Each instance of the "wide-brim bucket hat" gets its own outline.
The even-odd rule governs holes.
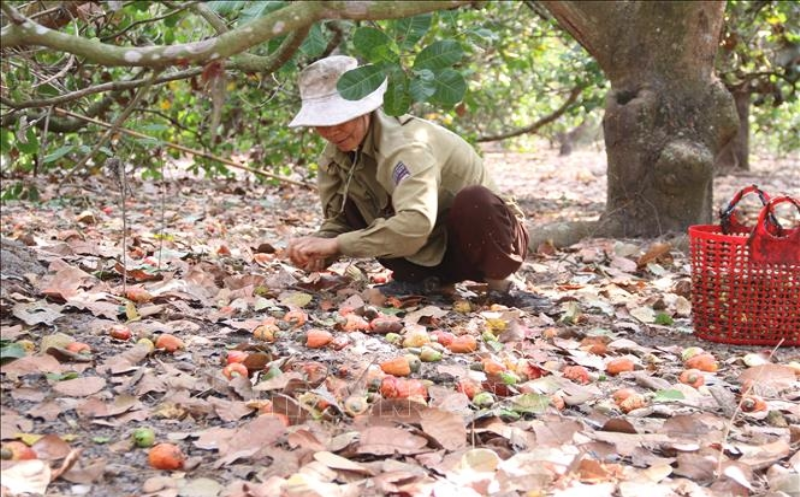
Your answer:
[[[301,109],[289,125],[290,127],[311,126],[334,126],[371,112],[383,105],[383,99],[387,86],[386,79],[376,90],[359,100],[348,100],[341,96],[337,89],[337,83],[342,74],[358,67],[357,59],[347,56],[336,55],[317,61],[303,69],[299,78],[299,86],[302,103]]]

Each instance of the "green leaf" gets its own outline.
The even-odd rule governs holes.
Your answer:
[[[436,76],[434,72],[428,69],[421,69],[423,70],[415,71],[415,73],[419,78],[420,79],[424,81],[429,82],[434,80]]]
[[[410,50],[430,29],[433,15],[430,13],[426,13],[414,17],[401,19],[395,22],[393,31],[400,47],[404,51]]]
[[[150,137],[144,138],[137,138],[139,137],[131,139],[141,146],[148,147],[159,147],[164,145],[164,142],[158,139]]]
[[[59,148],[45,157],[42,162],[44,164],[52,163],[63,157],[72,151],[73,151],[74,147],[73,145],[68,145]]]
[[[144,133],[150,133],[150,132],[154,133],[166,131],[170,129],[169,125],[158,123],[151,123],[153,124],[142,125],[138,130]]]
[[[323,53],[327,46],[327,41],[319,24],[314,24],[311,28],[308,35],[301,45],[299,49],[303,54],[311,58],[317,57]]]
[[[463,77],[458,71],[451,69],[444,69],[436,78],[432,83],[435,85],[436,91],[430,101],[439,103],[445,106],[453,106],[462,100],[466,91],[467,85]]]
[[[655,324],[662,325],[670,326],[674,324],[674,320],[670,315],[663,312],[661,312],[656,315],[655,320]]]
[[[467,32],[467,34],[487,41],[496,41],[500,38],[495,32],[491,30],[486,28],[480,27],[481,28],[472,29]]]
[[[178,14],[174,14],[164,19],[164,25],[171,28],[174,28],[178,23],[181,19],[181,16]]]
[[[17,146],[21,152],[32,155],[38,152],[39,148],[39,142],[38,137],[34,129],[31,127],[26,130],[25,137],[27,141],[26,143],[19,141],[17,142]]]
[[[39,87],[39,91],[42,95],[47,96],[56,96],[61,94],[60,90],[50,84],[45,84]]]
[[[420,78],[416,78],[411,81],[409,88],[410,95],[414,102],[425,102],[436,93],[437,89],[434,82]]]
[[[453,40],[441,40],[423,49],[417,56],[414,63],[414,70],[428,69],[438,72],[460,61],[463,56],[463,51],[459,43]]]
[[[213,0],[206,3],[207,7],[214,12],[225,15],[239,10],[248,2],[237,0]]]
[[[40,195],[38,189],[35,185],[32,185],[27,188],[26,197],[26,199],[30,201],[36,202],[40,201]]]
[[[653,400],[655,402],[669,402],[681,400],[685,399],[684,395],[681,391],[673,389],[668,389],[666,390],[661,390],[657,391]]]
[[[20,358],[25,357],[26,353],[24,348],[20,345],[16,343],[9,343],[3,345],[0,349],[0,364],[5,364],[12,361]]]
[[[20,195],[23,189],[23,186],[21,182],[17,182],[8,187],[4,187],[0,196],[0,200],[16,200],[20,198]]]
[[[379,64],[399,64],[400,60],[400,56],[392,45],[382,45],[374,49],[371,55],[370,61]]]
[[[284,6],[284,2],[275,0],[259,0],[244,3],[248,6],[242,10],[237,24],[241,25],[258,18],[266,16]]]
[[[393,74],[389,80],[386,94],[384,96],[384,110],[388,115],[397,116],[407,113],[412,102],[411,96],[409,94],[409,84],[408,79],[401,70],[398,74]]]
[[[79,378],[79,373],[72,371],[61,373],[62,374],[54,373],[46,373],[46,378],[51,381],[64,381]]]
[[[381,306],[380,311],[384,314],[392,316],[396,316],[405,312],[407,312],[403,309],[401,309],[392,307],[390,308],[382,307]]]
[[[151,2],[143,0],[138,0],[133,2],[133,8],[141,12],[145,12],[149,9]]]
[[[373,64],[369,64],[347,72],[341,76],[337,84],[337,89],[344,98],[348,100],[358,100],[366,96],[376,90],[386,78],[384,71],[379,67]]]
[[[13,135],[10,129],[0,129],[0,150],[7,151],[11,149],[11,142]]]
[[[362,56],[368,62],[375,63],[387,61],[392,62],[399,60],[399,57],[392,47],[392,40],[382,31],[376,28],[368,27],[358,28],[353,37],[353,43],[358,54]]]

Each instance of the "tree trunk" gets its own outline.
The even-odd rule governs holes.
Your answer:
[[[746,89],[732,91],[735,102],[739,120],[739,127],[736,135],[721,151],[717,157],[716,166],[716,172],[745,171],[749,171],[749,112],[750,108],[751,92]]]
[[[684,231],[692,224],[712,222],[712,184],[715,156],[736,133],[738,121],[732,96],[712,72],[725,6],[725,2],[707,1],[678,2],[662,1],[608,2],[604,1],[543,1],[546,7],[563,27],[595,58],[611,83],[611,90],[607,97],[603,124],[608,160],[608,185],[606,209],[600,221],[599,236],[658,236],[668,232]]]

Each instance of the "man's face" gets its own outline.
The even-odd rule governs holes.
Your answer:
[[[357,149],[364,139],[369,129],[370,115],[366,114],[340,124],[332,126],[318,126],[314,127],[315,131],[327,141],[336,145],[338,149],[344,152],[349,152]]]

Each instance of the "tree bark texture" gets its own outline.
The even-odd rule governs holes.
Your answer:
[[[713,1],[642,1],[620,2],[592,1],[543,1],[546,7],[563,27],[596,59],[611,83],[611,90],[607,96],[603,125],[608,158],[608,185],[606,210],[601,218],[601,236],[657,236],[674,231],[685,231],[689,225],[712,222],[712,184],[715,156],[737,131],[738,120],[732,96],[712,72],[725,3]]]
[[[91,62],[108,66],[164,68],[176,65],[201,64],[232,58],[228,67],[253,65],[253,55],[241,53],[267,41],[303,29],[308,29],[314,23],[324,19],[340,19],[363,20],[404,18],[427,12],[445,9],[451,9],[470,4],[474,0],[420,0],[413,2],[388,2],[331,0],[327,1],[310,0],[302,2],[294,2],[268,16],[258,18],[246,24],[220,34],[216,37],[188,43],[168,45],[136,46],[117,46],[50,29],[26,18],[7,3],[0,4],[11,21],[0,29],[0,48],[4,50],[20,46],[40,46],[80,56]],[[244,70],[260,70],[256,66]]]
[[[745,88],[731,91],[734,98],[739,120],[739,126],[738,131],[733,140],[732,140],[725,145],[717,157],[716,166],[716,172],[743,171],[750,171],[749,158],[749,135],[750,131],[749,120],[749,114],[751,102],[751,92]]]

